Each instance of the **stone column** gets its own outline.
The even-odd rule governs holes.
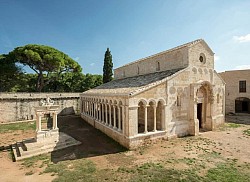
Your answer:
[[[114,121],[114,125],[113,128],[116,129],[117,129],[116,124],[116,105],[114,103],[113,107],[113,111],[114,119],[113,117]]]
[[[84,104],[84,108],[85,112],[84,112],[86,115],[87,111],[86,105],[87,101],[85,100]]]
[[[121,131],[121,115],[120,112],[121,114],[120,105],[118,105],[118,106],[118,131]]]
[[[157,131],[156,124],[156,105],[154,103],[153,107],[154,119],[154,130],[152,131],[156,132]],[[163,114],[162,113],[162,115],[163,115]]]
[[[107,110],[108,104],[106,102],[105,107],[105,124],[108,125],[108,117]]]
[[[99,120],[101,123],[101,117],[102,113],[100,112],[102,112],[101,107],[102,109],[101,105],[103,104],[99,103]]]
[[[125,114],[126,114],[125,110],[125,106],[122,106],[122,122],[121,120],[122,126],[122,133],[125,134]],[[127,111],[128,113],[128,108]]]
[[[112,126],[111,118],[112,120],[111,116],[112,110],[111,112],[112,108],[112,106],[113,105],[109,104],[109,126]]]
[[[104,123],[104,109],[105,105],[106,104],[102,103],[102,123]]]
[[[57,113],[56,112],[57,111],[53,112],[53,129],[58,129],[57,122]]]
[[[92,103],[93,102],[89,101],[89,115],[91,118],[92,114]]]
[[[94,118],[94,102],[91,103],[92,109],[92,118]]]
[[[144,133],[147,133],[148,132],[147,127],[147,106],[148,108],[147,104],[145,107],[144,105],[144,109],[145,117],[144,115],[145,126]]]
[[[97,103],[93,102],[93,118],[96,119],[96,104]]]
[[[37,111],[36,118],[36,132],[40,132],[41,130],[41,116],[42,114],[38,112]]]
[[[99,106],[100,107],[99,103],[96,104],[96,108],[97,114],[96,118],[99,122],[100,117],[99,116],[100,110]]]

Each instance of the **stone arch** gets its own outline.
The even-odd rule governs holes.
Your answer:
[[[119,122],[119,118],[118,121],[118,130],[123,130],[123,121],[124,123],[123,119],[123,115],[125,114],[123,110],[123,103],[120,99],[118,103],[119,111],[120,116],[119,114],[120,120],[120,124]]]
[[[164,98],[159,98],[157,102],[157,105],[160,101],[163,105],[166,105],[166,102]]]
[[[145,100],[140,100],[138,103],[138,133],[143,133],[147,132],[145,130],[145,113],[146,115],[145,110],[146,104]]]
[[[196,93],[196,101],[194,117],[196,117],[197,122],[198,120],[197,132],[200,131],[205,131],[212,130],[212,118],[211,114],[214,100],[213,92],[213,88],[210,82],[206,81],[202,81],[197,88]]]
[[[239,97],[235,99],[235,112],[238,113],[250,113],[250,99],[246,97]]]
[[[147,107],[147,129],[150,133],[150,131],[154,131],[154,118],[156,114],[154,111],[155,106],[156,108],[156,104],[155,100],[152,100],[152,98],[149,102],[148,106]]]
[[[156,111],[156,130],[163,130],[164,120],[164,115],[165,111],[164,107],[165,109],[164,105],[165,105],[163,101],[161,100],[159,100],[157,104]]]
[[[160,71],[160,62],[158,60],[156,63],[156,71]]]
[[[112,120],[112,126],[116,129],[118,125],[118,111],[117,102],[115,99],[113,104],[113,108],[112,117],[113,115]]]

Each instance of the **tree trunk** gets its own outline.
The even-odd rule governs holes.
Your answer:
[[[41,92],[43,88],[44,84],[43,82],[44,82],[43,76],[42,72],[39,72],[37,81],[36,86],[36,88],[37,92]]]

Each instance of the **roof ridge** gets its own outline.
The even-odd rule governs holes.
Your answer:
[[[171,52],[185,47],[190,47],[194,45],[199,42],[204,41],[203,39],[196,39],[196,40],[183,44],[167,50],[151,55],[137,60],[126,64],[117,68],[113,69],[115,70],[129,65],[140,62],[146,59],[154,57],[162,54]]]

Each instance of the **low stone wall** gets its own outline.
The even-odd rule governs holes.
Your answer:
[[[58,114],[61,115],[67,115],[72,114],[79,113],[80,106],[79,101],[79,94],[81,93],[0,93],[0,123],[6,123],[16,121],[31,120],[35,119],[35,111],[34,107],[39,106],[40,104],[41,99],[46,99],[47,96],[51,98],[54,102],[55,105],[59,105],[59,109]]]

